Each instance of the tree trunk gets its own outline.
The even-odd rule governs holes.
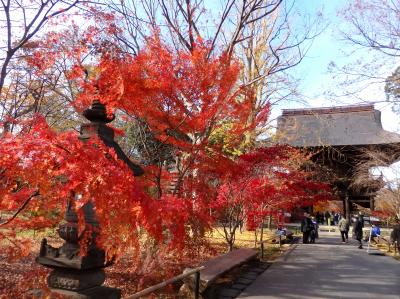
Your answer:
[[[260,243],[261,242],[263,241],[264,227],[264,219],[261,223],[260,239]]]
[[[233,243],[234,242],[230,241],[228,243],[228,252],[231,252],[233,249]]]
[[[268,222],[268,229],[271,230],[272,224],[272,215],[269,215]]]

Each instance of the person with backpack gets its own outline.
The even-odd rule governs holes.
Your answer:
[[[308,213],[304,213],[304,216],[301,222],[301,230],[303,234],[303,244],[307,244],[309,243],[310,235],[312,228],[312,223]]]
[[[349,222],[343,214],[343,217],[339,220],[338,227],[341,234],[342,239],[342,243],[347,243],[348,241],[348,234],[350,226]]]

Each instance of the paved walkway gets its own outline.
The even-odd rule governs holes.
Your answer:
[[[359,250],[352,239],[348,244],[341,244],[338,236],[323,235],[317,240],[318,244],[297,244],[279,260],[273,264],[270,268],[258,277],[238,298],[255,299],[277,298],[288,299],[316,298],[325,299],[337,298],[372,299],[400,299],[400,263],[389,256],[368,255],[365,249]]]

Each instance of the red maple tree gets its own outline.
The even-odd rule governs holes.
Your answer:
[[[57,133],[49,128],[42,117],[35,115],[33,120],[18,124],[22,129],[15,135],[7,134],[0,139],[1,198],[0,209],[8,212],[1,226],[8,228],[1,235],[11,241],[17,230],[53,226],[60,221],[68,198],[80,195],[75,205],[77,209],[90,200],[94,203],[101,227],[100,243],[106,249],[110,257],[130,246],[139,249],[139,237],[135,232],[143,228],[153,237],[173,247],[181,247],[195,231],[202,231],[209,224],[208,209],[213,193],[209,193],[210,185],[200,174],[222,172],[232,161],[223,154],[220,145],[209,143],[210,134],[222,125],[222,120],[228,119],[232,125],[227,133],[238,136],[238,144],[244,132],[251,130],[256,124],[244,124],[250,112],[249,99],[252,95],[236,85],[240,64],[224,55],[209,58],[207,44],[199,42],[192,52],[176,51],[167,47],[157,36],[148,40],[147,45],[138,56],[104,53],[97,68],[98,77],[89,81],[79,69],[69,75],[79,77],[84,91],[73,104],[79,109],[85,108],[95,99],[105,104],[110,114],[119,109],[146,122],[157,140],[172,146],[179,161],[177,180],[172,192],[166,192],[163,181],[170,178],[168,171],[162,166],[149,165],[145,170],[146,174],[139,182],[132,175],[126,165],[118,159],[113,151],[105,147],[100,140],[94,139],[87,143],[80,142],[74,132]],[[156,196],[150,190],[154,187],[161,189]]]
[[[320,200],[325,200],[331,197],[331,191],[328,185],[317,181],[312,178],[312,174],[303,170],[302,166],[307,159],[299,150],[285,145],[277,145],[266,148],[262,148],[240,156],[232,170],[226,172],[219,187],[217,199],[213,204],[216,218],[223,228],[225,239],[228,245],[228,250],[232,250],[234,245],[236,230],[245,223],[251,230],[262,226],[266,217],[274,215],[283,210],[289,211],[294,208],[308,206]]]
[[[89,200],[93,202],[101,229],[98,241],[110,259],[133,247],[133,255],[140,256],[143,231],[159,245],[181,250],[198,238],[202,238],[215,219],[210,216],[210,208],[215,209],[221,221],[232,192],[236,193],[232,200],[243,202],[247,219],[253,210],[258,221],[277,207],[289,207],[314,198],[318,186],[305,179],[302,172],[290,169],[289,156],[293,154],[288,148],[275,147],[244,155],[238,161],[226,155],[222,144],[211,140],[212,134],[220,129],[233,138],[229,138],[230,147],[240,146],[246,134],[267,119],[269,106],[260,111],[258,117],[249,118],[253,94],[246,88],[237,85],[240,63],[223,53],[210,58],[208,43],[199,40],[190,52],[170,48],[155,34],[136,57],[119,51],[104,51],[96,69],[96,78],[87,77],[81,65],[73,67],[69,77],[79,83],[83,91],[72,104],[81,112],[95,100],[105,104],[109,115],[121,111],[130,118],[146,123],[156,140],[171,147],[176,158],[176,166],[172,187],[170,170],[161,163],[145,166],[145,176],[135,179],[128,167],[100,139],[92,138],[86,143],[81,142],[75,132],[57,133],[49,127],[42,116],[35,115],[32,120],[18,123],[19,133],[3,135],[0,139],[0,210],[5,212],[0,237],[8,240],[10,255],[25,255],[29,250],[29,244],[18,236],[19,231],[34,228],[54,227],[62,218],[69,198],[76,198],[75,207],[78,211]],[[84,230],[83,215],[79,212],[80,230]]]

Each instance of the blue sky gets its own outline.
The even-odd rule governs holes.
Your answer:
[[[304,0],[302,1],[297,1],[296,4],[301,13],[310,15],[311,17],[315,17],[318,13],[322,12],[323,22],[326,28],[321,34],[314,39],[312,45],[303,61],[295,70],[298,76],[301,76],[302,80],[302,89],[307,95],[311,95],[309,91],[321,88],[321,84],[327,81],[327,70],[328,64],[332,61],[341,61],[345,58],[342,51],[344,44],[338,40],[339,36],[340,36],[337,25],[341,23],[341,19],[337,15],[338,10],[342,9],[347,3],[347,1],[341,0]]]
[[[308,104],[294,103],[286,104],[280,108],[291,108],[314,107],[353,104],[360,103],[360,99],[353,97],[340,97],[330,98],[323,93],[338,90],[337,84],[341,79],[338,81],[333,80],[333,74],[328,71],[328,65],[333,60],[338,66],[353,62],[361,57],[365,57],[367,61],[373,57],[369,51],[359,50],[351,55],[348,54],[355,49],[354,46],[344,41],[340,30],[351,30],[346,23],[338,13],[347,7],[351,0],[296,0],[296,8],[304,17],[308,15],[312,18],[321,12],[326,28],[321,34],[314,39],[312,44],[304,59],[298,66],[291,70],[292,74],[297,78],[301,78],[300,91]],[[390,131],[396,131],[400,132],[399,117],[392,112],[390,105],[383,103],[378,103],[374,106],[382,112],[382,120],[384,128]],[[383,89],[385,84],[372,84],[360,94],[361,98],[366,101],[381,101],[385,99],[385,95]],[[384,76],[390,75],[391,71],[397,66],[394,61],[389,65],[392,67],[385,70]],[[273,117],[277,116],[281,113],[281,109],[276,109],[273,113]]]
[[[312,17],[315,17],[321,11],[326,28],[320,35],[315,38],[312,45],[305,58],[296,70],[303,77],[303,87],[315,88],[315,82],[319,82],[322,76],[326,76],[327,66],[333,60],[340,60],[344,58],[340,49],[343,48],[343,44],[338,41],[339,34],[337,25],[342,21],[337,15],[338,10],[344,7],[347,1],[341,0],[336,0],[332,1],[326,0],[304,0],[296,2],[298,9],[304,14],[308,14]]]
[[[314,16],[321,11],[327,25],[327,27],[320,35],[315,38],[311,47],[301,64],[293,70],[294,76],[301,79],[300,90],[307,100],[308,104],[293,103],[279,108],[296,108],[311,107],[330,106],[346,104],[355,104],[360,103],[359,99],[348,97],[334,99],[330,99],[324,95],[324,92],[337,88],[337,86],[332,74],[328,72],[328,65],[332,61],[339,65],[343,65],[353,62],[361,57],[365,57],[367,61],[374,58],[369,51],[358,50],[350,56],[347,54],[354,50],[354,46],[343,41],[340,30],[349,30],[346,24],[338,14],[338,11],[343,10],[351,0],[298,0],[296,3],[297,7],[302,14],[307,14]],[[382,112],[382,123],[385,130],[400,133],[399,116],[393,113],[390,106],[386,103],[377,103],[374,107]],[[359,95],[366,101],[381,101],[385,99],[384,84],[372,84]],[[400,170],[400,162],[394,164],[389,168],[376,168],[378,175],[382,171],[387,179],[399,178]],[[390,74],[398,65],[398,61],[389,58],[386,68],[382,70],[384,78]],[[281,109],[276,109],[273,113],[272,117],[278,117],[281,113]],[[387,57],[381,57],[381,59],[387,59]]]

